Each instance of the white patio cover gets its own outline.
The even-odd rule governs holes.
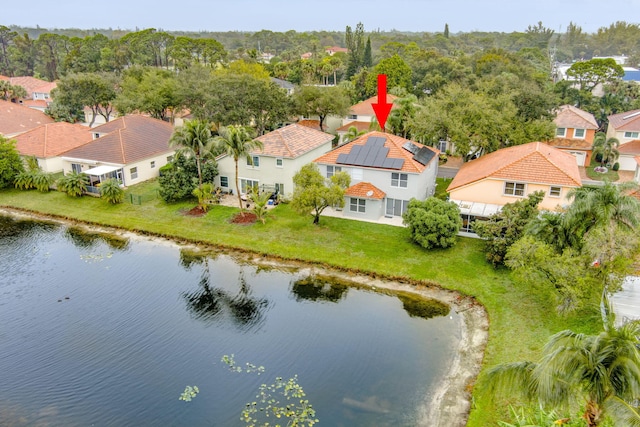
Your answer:
[[[101,165],[103,166],[98,166],[94,168],[84,171],[82,172],[88,175],[99,176],[121,169],[121,167],[111,166]]]

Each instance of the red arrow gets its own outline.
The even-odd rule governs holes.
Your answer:
[[[385,129],[385,124],[390,112],[393,105],[392,103],[387,103],[387,76],[384,74],[378,74],[378,102],[372,104],[378,122],[383,132]]]

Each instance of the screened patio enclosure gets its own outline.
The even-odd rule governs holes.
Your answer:
[[[83,172],[89,177],[89,184],[87,187],[87,192],[99,194],[99,187],[101,183],[109,179],[117,179],[122,186],[123,182],[123,171],[122,167],[115,166],[111,166],[101,165]]]

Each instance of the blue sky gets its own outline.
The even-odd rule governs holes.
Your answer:
[[[318,0],[314,1],[296,0],[190,0],[184,1],[150,0],[122,0],[96,1],[62,0],[58,1],[44,0],[17,1],[3,3],[0,25],[40,26],[46,28],[99,28],[142,29],[151,27],[164,30],[257,31],[264,29],[275,31],[344,30],[346,25],[354,27],[359,22],[363,23],[366,31],[391,30],[442,32],[446,22],[452,33],[478,30],[503,32],[522,31],[540,21],[547,27],[563,33],[570,21],[582,27],[585,32],[592,33],[617,21],[640,23],[640,0],[425,0]]]

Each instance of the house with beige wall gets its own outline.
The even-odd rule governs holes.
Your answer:
[[[64,173],[81,172],[89,175],[93,188],[106,179],[116,178],[125,186],[136,184],[159,176],[159,169],[173,159],[176,150],[168,144],[173,132],[173,126],[166,122],[156,119],[140,115],[127,115],[90,130],[91,141],[81,146],[67,151],[61,154]]]
[[[592,114],[571,105],[563,105],[557,110],[554,122],[556,127],[555,138],[546,142],[547,144],[572,154],[576,159],[578,166],[589,166],[591,160],[593,143],[596,131],[599,127],[595,118]]]
[[[224,154],[217,158],[219,174],[216,178],[216,184],[224,191],[232,191],[247,194],[252,187],[257,187],[260,191],[277,192],[286,197],[290,196],[293,192],[293,176],[304,166],[331,149],[333,135],[299,124],[291,124],[255,138],[263,144],[262,148],[254,149],[250,154],[249,159],[245,158],[239,159],[238,170],[238,178],[240,189],[236,188],[235,171],[235,162],[232,156]]]
[[[369,221],[377,221],[385,217],[401,217],[406,210],[409,202],[412,198],[423,200],[435,193],[436,178],[438,169],[438,161],[440,152],[436,149],[395,135],[375,131],[367,133],[352,141],[338,147],[326,154],[314,160],[324,177],[329,178],[338,172],[347,172],[351,177],[351,186],[345,191],[345,204],[341,215],[346,218]]]
[[[477,219],[485,219],[498,211],[505,205],[522,199],[537,191],[543,191],[545,195],[538,209],[553,210],[569,205],[571,201],[567,194],[572,190],[582,185],[579,170],[574,156],[568,153],[540,142],[533,142],[527,144],[501,149],[464,164],[454,178],[447,189],[451,200],[459,206],[463,219],[463,232],[473,232],[473,222]]]
[[[608,126],[606,134],[607,138],[617,138],[621,146],[627,143],[640,138],[640,109],[639,109],[629,111],[608,116]]]

